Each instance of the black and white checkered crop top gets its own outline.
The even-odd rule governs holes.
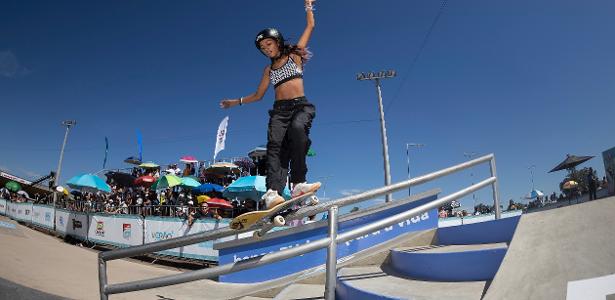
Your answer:
[[[282,67],[275,69],[272,67],[269,74],[271,83],[275,86],[273,87],[276,88],[280,85],[290,80],[297,78],[303,78],[303,71],[294,61],[289,55],[288,60]]]

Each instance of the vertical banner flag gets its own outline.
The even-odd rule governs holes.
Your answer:
[[[109,147],[108,139],[109,138],[105,137],[105,154],[104,158],[103,165],[102,169],[105,169],[107,160]]]
[[[142,144],[142,137],[141,133],[139,129],[138,128],[136,132],[137,136],[137,141],[139,149],[139,161],[143,161],[142,154],[143,147]]]
[[[225,148],[225,144],[227,128],[228,124],[229,117],[227,115],[221,122],[218,129],[216,138],[216,142],[214,156],[214,163],[216,158],[217,154]]]

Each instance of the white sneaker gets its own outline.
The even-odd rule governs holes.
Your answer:
[[[310,192],[314,192],[318,190],[321,186],[321,183],[319,182],[310,183],[304,182],[305,183],[301,183],[295,184],[291,193],[291,197],[297,197]]]
[[[275,206],[284,202],[285,201],[283,197],[279,195],[277,191],[270,189],[260,198],[265,201],[265,205],[267,209],[269,209]]]

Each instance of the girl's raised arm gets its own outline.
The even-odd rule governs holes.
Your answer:
[[[305,0],[306,17],[307,21],[306,27],[304,31],[297,44],[298,47],[304,49],[307,45],[314,27],[315,27],[315,24],[313,10],[313,2],[315,2],[315,0]]]
[[[225,99],[220,102],[220,107],[225,109],[233,106],[240,105],[261,100],[268,88],[270,80],[269,78],[270,66],[266,66],[261,81],[258,87],[256,92],[250,95],[236,99]]]

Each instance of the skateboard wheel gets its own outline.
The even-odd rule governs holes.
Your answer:
[[[260,231],[256,230],[258,231],[254,231],[253,233],[253,237],[258,239],[262,237],[262,233],[261,235]]]
[[[308,202],[308,205],[315,205],[319,203],[319,198],[318,200],[317,196],[313,195],[314,196],[311,196]]]
[[[283,216],[276,216],[273,220],[274,225],[279,226],[284,226],[285,224],[285,220]]]

